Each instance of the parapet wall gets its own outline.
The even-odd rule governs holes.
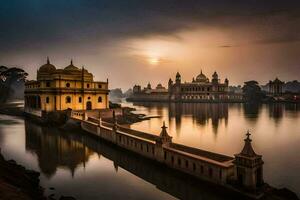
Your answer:
[[[162,142],[162,138],[159,136],[126,128],[115,124],[110,124],[106,122],[96,122],[96,119],[81,122],[82,129],[92,134],[115,144],[123,148],[164,164],[171,168],[184,172],[202,179],[222,185],[226,185],[228,181],[234,174],[234,168],[233,163],[234,158],[227,156],[189,147],[174,143],[166,143]]]

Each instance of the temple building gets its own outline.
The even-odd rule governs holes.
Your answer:
[[[104,82],[93,80],[93,74],[88,72],[87,69],[75,67],[72,61],[68,66],[63,69],[58,69],[52,64],[50,62],[48,57],[47,62],[39,68],[37,72],[37,80],[29,81],[25,82],[25,112],[31,114],[41,117],[44,113],[64,111],[68,109],[77,110],[85,110],[104,109],[109,107],[108,94],[109,93],[108,86],[108,80]]]
[[[269,93],[274,96],[279,96],[283,94],[283,88],[284,82],[280,80],[277,78],[273,81],[270,80],[269,83]]]
[[[219,78],[217,72],[213,73],[211,81],[203,74],[201,69],[201,73],[195,78],[193,78],[191,82],[181,82],[181,75],[177,72],[175,80],[175,84],[170,78],[168,84],[169,96],[170,100],[177,101],[224,101],[229,99],[228,88],[229,80],[226,78],[224,82],[222,83]]]

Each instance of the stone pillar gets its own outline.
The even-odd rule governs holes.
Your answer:
[[[112,135],[112,141],[113,143],[117,143],[118,139],[117,141],[117,133],[118,127],[116,118],[114,109],[113,112],[113,120]]]
[[[88,116],[86,112],[84,112],[83,117],[84,119],[82,120],[87,121],[88,120]]]

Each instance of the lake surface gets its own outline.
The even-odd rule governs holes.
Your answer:
[[[43,127],[29,121],[10,116],[0,115],[0,147],[2,152],[7,159],[13,159],[24,166],[41,172],[41,185],[46,188],[46,194],[54,193],[57,197],[61,195],[70,195],[80,199],[174,199],[178,198],[185,199],[231,199],[221,192],[215,192],[215,188],[206,183],[199,182],[177,173],[133,154],[91,137],[69,131],[62,132],[55,128]],[[216,104],[164,104],[160,103],[138,104],[124,103],[136,108],[138,113],[142,113],[152,116],[162,116],[131,125],[132,128],[159,135],[163,121],[169,126],[168,131],[175,142],[224,154],[232,155],[241,151],[246,131],[249,129],[252,135],[254,149],[258,154],[262,154],[265,162],[264,169],[264,175],[265,181],[276,187],[287,187],[300,194],[300,159],[299,155],[300,149],[300,109],[295,105],[274,104],[270,105]],[[55,187],[53,192],[49,187]]]

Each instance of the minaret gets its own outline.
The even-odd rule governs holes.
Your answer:
[[[181,99],[181,76],[178,71],[176,74],[175,87],[173,93],[174,91],[174,97],[175,101],[180,101]]]
[[[181,82],[181,76],[178,71],[176,74],[176,81],[175,79],[176,84],[180,84]]]
[[[226,81],[224,81],[227,86],[229,85],[229,81],[226,77],[225,80]]]
[[[252,145],[251,144],[252,140],[250,139],[250,135],[249,130],[246,135],[246,139],[244,139],[245,143],[243,148],[241,152],[239,154],[235,154],[235,158],[234,162],[235,168],[235,179],[239,185],[250,191],[254,191],[262,186],[264,182],[263,179],[263,165],[264,163],[261,155],[257,155],[253,149]]]
[[[213,83],[217,84],[219,81],[217,72],[215,71],[212,76],[212,83]]]

